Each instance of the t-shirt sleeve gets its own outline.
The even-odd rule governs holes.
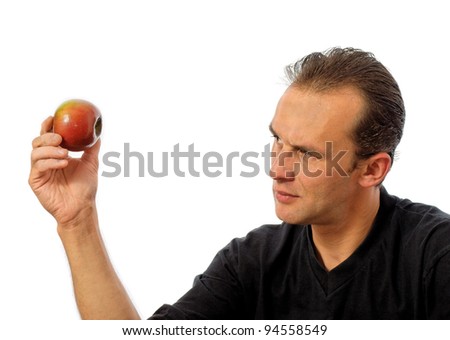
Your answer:
[[[429,271],[425,277],[424,283],[425,287],[426,305],[426,311],[427,319],[441,320],[446,319],[446,320],[450,319],[450,249],[445,249],[440,255],[438,260],[434,266]]]
[[[233,240],[228,246],[223,249],[217,254],[208,268],[203,274],[196,277],[192,288],[173,305],[163,305],[148,319],[173,319],[177,320],[192,319],[207,319],[211,320],[218,319],[224,320],[229,319],[237,319],[242,318],[242,304],[243,298],[242,289],[239,282],[235,268],[233,248]]]

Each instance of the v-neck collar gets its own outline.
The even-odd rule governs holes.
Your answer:
[[[321,264],[316,255],[313,242],[311,226],[307,226],[308,249],[311,267],[319,283],[323,290],[325,296],[331,295],[340,287],[350,280],[361,270],[363,270],[370,259],[375,249],[377,249],[382,239],[383,230],[389,223],[387,219],[389,212],[395,204],[395,198],[388,194],[384,187],[380,187],[380,206],[375,219],[373,226],[364,240],[350,256],[335,268],[328,272]]]

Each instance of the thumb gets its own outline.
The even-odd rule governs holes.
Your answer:
[[[101,139],[99,138],[95,144],[91,147],[85,150],[81,158],[85,161],[90,162],[98,163],[98,158],[99,152],[101,145]]]

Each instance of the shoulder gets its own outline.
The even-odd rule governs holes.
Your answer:
[[[394,225],[390,225],[400,232],[400,238],[403,239],[405,249],[409,249],[412,253],[419,254],[425,260],[428,268],[433,266],[444,256],[450,252],[450,215],[434,206],[422,203],[414,202],[408,199],[401,199],[395,196],[390,196],[386,199],[392,202],[391,219]]]
[[[414,202],[408,199],[401,199],[397,198],[396,208],[399,214],[401,214],[405,222],[410,222],[421,225],[433,226],[436,225],[445,224],[450,225],[450,215],[447,213],[434,206],[422,203]]]
[[[393,213],[394,214],[393,218],[402,224],[404,230],[406,231],[410,230],[423,236],[431,236],[436,233],[438,234],[442,233],[450,236],[450,215],[447,213],[434,206],[422,203],[414,202],[408,199],[401,199],[395,196],[391,196],[395,201],[395,205]],[[447,237],[446,241],[450,241]]]
[[[407,230],[423,231],[428,233],[435,230],[436,228],[450,231],[450,215],[447,213],[434,206],[422,203],[414,202],[408,199],[404,199],[388,194],[384,188],[381,190],[381,207],[384,211],[384,214],[390,215],[390,219],[401,224]]]

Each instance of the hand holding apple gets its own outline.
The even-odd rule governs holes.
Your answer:
[[[100,111],[91,103],[87,101],[78,99],[71,99],[61,104],[56,110],[53,121],[53,132],[62,136],[62,141],[61,146],[71,151],[82,151],[94,145],[100,136],[102,128],[102,117]]]

